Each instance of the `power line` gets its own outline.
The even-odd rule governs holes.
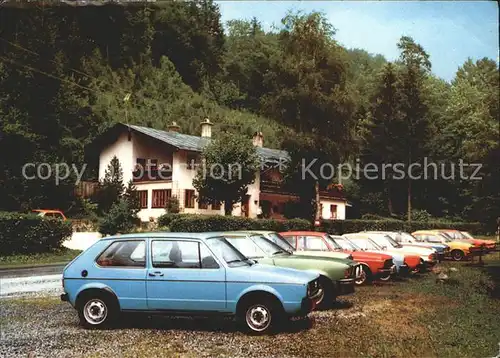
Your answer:
[[[0,37],[0,40],[13,46],[36,56],[41,57],[41,55],[36,52],[26,48],[18,44],[9,41],[5,39]],[[95,80],[98,80],[98,78],[92,76],[86,73],[79,70],[77,70],[73,68],[68,69],[76,73],[86,76]],[[53,60],[49,60],[49,61],[55,64],[59,64],[57,62]],[[123,88],[118,88],[121,89]]]
[[[103,93],[94,89],[92,89],[87,87],[76,83],[76,82],[71,81],[43,71],[32,67],[30,66],[19,63],[11,59],[1,56],[0,55],[0,59],[1,59],[15,65],[22,67],[31,71],[39,73],[51,78],[56,79],[62,82],[68,83],[89,91],[99,93]]]

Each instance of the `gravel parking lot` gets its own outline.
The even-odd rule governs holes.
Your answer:
[[[1,319],[0,357],[158,357],[171,356],[194,357],[222,356],[285,357],[357,357],[361,356],[382,357],[406,356],[445,357],[496,356],[500,339],[499,300],[491,298],[483,292],[476,292],[478,279],[487,282],[485,273],[456,265],[459,269],[451,274],[465,278],[460,284],[444,285],[436,283],[435,274],[431,272],[421,277],[359,288],[354,295],[341,299],[332,310],[311,313],[308,319],[294,321],[288,324],[281,333],[267,336],[250,336],[241,332],[232,320],[221,318],[170,318],[157,316],[125,315],[118,328],[103,331],[82,329],[79,325],[76,312],[66,303],[53,296],[34,296],[0,299]]]

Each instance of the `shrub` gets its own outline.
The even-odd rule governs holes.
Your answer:
[[[112,235],[118,233],[126,233],[131,231],[140,224],[140,222],[137,216],[134,208],[131,208],[131,204],[125,199],[121,199],[116,203],[114,203],[109,211],[106,215],[102,220],[99,226],[99,232],[104,235]]]
[[[177,196],[172,196],[167,199],[165,207],[166,212],[170,214],[175,214],[179,213],[180,209],[180,205]]]
[[[193,214],[170,213],[167,213],[162,215],[157,218],[157,223],[158,227],[169,227],[171,222],[175,219],[185,216],[193,216]]]
[[[61,248],[63,241],[71,236],[72,232],[71,223],[55,219],[47,219],[31,214],[25,214],[6,212],[0,212],[0,255],[21,254],[25,254],[47,252]]]
[[[301,230],[307,230],[311,229],[311,223],[303,219],[295,219],[283,221],[268,219],[254,219],[239,217],[216,215],[211,216],[205,215],[192,215],[186,214],[177,217],[170,221],[169,226],[172,232],[195,232],[218,231],[247,230],[267,230],[278,231]],[[159,226],[165,226],[161,224]]]
[[[334,234],[340,234],[363,231],[402,231],[411,232],[419,230],[446,229],[454,229],[471,232],[473,234],[480,234],[484,232],[484,229],[480,223],[453,222],[433,221],[426,222],[416,221],[408,222],[389,219],[387,220],[326,220],[322,221],[319,230],[328,232]]]
[[[411,217],[413,221],[420,222],[428,222],[433,220],[433,219],[432,215],[425,210],[420,210],[416,209],[411,211]]]
[[[367,213],[362,215],[361,219],[366,220],[394,220],[399,221],[399,219],[394,217],[385,217],[380,215]]]

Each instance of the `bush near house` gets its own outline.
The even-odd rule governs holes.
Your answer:
[[[294,219],[283,221],[268,219],[254,219],[239,217],[216,215],[188,215],[184,214],[170,220],[168,225],[173,232],[195,232],[218,231],[247,230],[270,230],[277,231],[300,230],[307,230],[311,229],[311,223],[303,219]],[[158,218],[159,226],[164,226],[166,218]]]
[[[45,219],[35,215],[7,212],[0,212],[0,255],[25,254],[49,252],[60,248],[64,240],[71,236],[72,232],[71,223],[53,219]]]
[[[479,223],[456,222],[434,221],[414,221],[410,222],[394,220],[390,219],[386,220],[326,220],[322,221],[319,230],[335,234],[342,234],[346,233],[372,230],[389,231],[402,231],[411,232],[419,230],[446,229],[455,229],[463,231],[467,231],[473,234],[484,234],[484,227]]]

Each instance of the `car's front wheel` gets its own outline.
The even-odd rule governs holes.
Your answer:
[[[108,296],[104,295],[86,295],[80,299],[77,306],[80,322],[85,328],[100,328],[109,326],[114,320],[116,316],[116,306]]]
[[[371,281],[372,277],[372,276],[371,272],[369,268],[363,265],[361,267],[361,271],[359,277],[356,278],[355,283],[356,285],[360,286],[365,284]]]
[[[246,305],[243,311],[243,317],[241,317],[246,329],[251,333],[256,334],[264,334],[270,332],[279,319],[279,313],[275,304],[270,300],[263,300],[261,301],[255,301]]]
[[[454,261],[461,261],[463,260],[465,255],[464,255],[463,251],[459,250],[454,250],[451,252],[451,256]]]

